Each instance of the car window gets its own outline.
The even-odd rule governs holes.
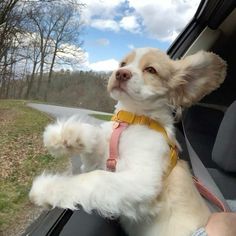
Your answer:
[[[116,69],[122,57],[130,51],[138,47],[154,47],[166,51],[181,31],[192,18],[201,0],[148,0],[144,1],[132,0],[97,0],[78,1],[74,0],[50,0],[46,1],[38,0],[31,1],[25,0],[0,1],[0,144],[0,234],[7,235],[17,235],[23,233],[25,228],[39,216],[42,210],[34,206],[29,202],[28,195],[33,178],[44,170],[63,171],[70,169],[70,160],[66,158],[56,159],[50,155],[43,146],[42,135],[45,127],[58,117],[73,115],[78,107],[83,116],[90,114],[98,118],[107,119],[107,114],[113,112],[115,103],[106,92],[107,79],[112,71]],[[104,112],[99,114],[95,111]]]

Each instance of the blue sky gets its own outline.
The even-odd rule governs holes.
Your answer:
[[[120,59],[134,47],[157,47],[163,50],[166,50],[170,44],[170,42],[164,42],[154,39],[149,38],[142,34],[136,34],[122,30],[119,32],[108,32],[88,27],[86,31],[86,35],[83,36],[84,41],[84,47],[89,53],[89,58],[91,63],[93,63],[102,60],[106,60],[111,58]]]
[[[85,52],[85,68],[98,71],[108,71],[116,68],[120,59],[131,50],[138,47],[156,47],[165,51],[193,16],[200,2],[200,0],[141,0],[86,0],[86,7],[82,10],[81,17],[85,27],[83,31],[82,38],[84,42],[83,49]]]

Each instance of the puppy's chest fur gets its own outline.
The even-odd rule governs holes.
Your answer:
[[[184,161],[180,160],[167,178],[163,180],[161,192],[156,198],[151,207],[149,212],[154,214],[150,217],[143,217],[141,221],[135,222],[131,222],[127,219],[121,220],[124,227],[129,232],[129,236],[152,236],[156,235],[171,236],[190,236],[199,228],[205,226],[210,215],[210,212],[204,201],[193,184],[191,176],[187,165]]]
[[[116,171],[126,170],[130,168],[144,168],[148,166],[152,166],[152,169],[157,169],[162,166],[164,169],[168,163],[169,153],[169,147],[165,139],[162,134],[143,125],[129,125],[127,129],[123,131],[118,142],[118,153],[117,166]],[[107,144],[106,142],[107,147],[106,149],[107,151],[105,155],[107,160],[109,156],[109,147],[112,131],[113,122],[110,122],[103,125],[103,129],[106,136]],[[160,153],[165,153],[167,157],[160,156]]]
[[[142,236],[164,235],[167,236],[182,236],[190,235],[197,229],[206,224],[208,218],[210,213],[204,202],[193,184],[191,175],[187,165],[184,161],[179,160],[177,165],[168,176],[162,176],[159,183],[155,183],[157,195],[155,199],[144,200],[143,203],[136,207],[134,214],[138,215],[136,223],[129,219],[120,217],[123,225],[129,233],[129,235]],[[169,154],[170,148],[162,134],[141,125],[130,125],[122,134],[119,143],[119,154],[116,171],[118,172],[129,169],[136,169],[138,174],[151,175],[156,172],[163,173],[169,165]],[[108,141],[112,131],[111,124],[106,124],[105,130],[107,131],[107,139]],[[141,191],[147,191],[144,187]],[[109,150],[109,141],[107,144]],[[149,184],[143,183],[144,186]],[[106,155],[108,156],[109,151]]]

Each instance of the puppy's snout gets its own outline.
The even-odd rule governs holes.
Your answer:
[[[116,75],[116,80],[120,81],[123,82],[121,81],[126,81],[130,79],[131,79],[132,74],[131,73],[129,70],[125,69],[119,69],[119,71],[118,69],[116,73],[115,77]]]

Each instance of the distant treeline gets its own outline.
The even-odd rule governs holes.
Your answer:
[[[37,90],[37,84],[38,76],[36,76],[34,82],[31,86],[32,87],[29,94],[27,93],[27,89],[29,85],[29,81],[28,79],[12,80],[10,81],[8,94],[7,98],[14,99],[24,99],[27,94],[27,98],[31,100],[35,100],[42,101],[54,104],[59,104],[67,106],[74,106],[78,107],[91,109],[108,112],[112,112],[114,108],[115,101],[110,98],[106,89],[107,80],[109,75],[105,73],[98,73],[90,71],[83,71],[75,72],[65,71],[61,70],[60,72],[54,72],[52,81],[49,90],[47,80],[48,75],[46,74],[43,75],[42,85],[40,91]]]

